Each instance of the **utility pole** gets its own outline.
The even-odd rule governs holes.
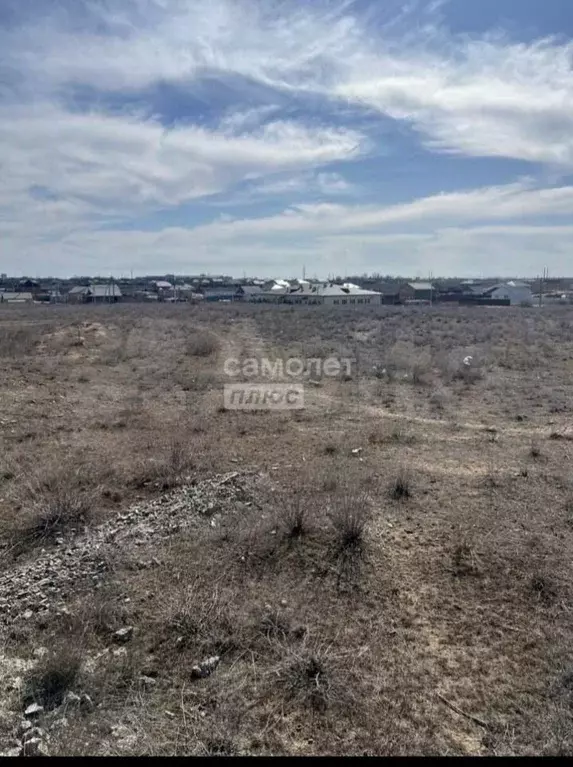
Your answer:
[[[543,272],[543,277],[540,277],[539,294],[539,307],[542,307],[543,291],[544,282],[548,279],[548,271],[547,267],[544,267]]]

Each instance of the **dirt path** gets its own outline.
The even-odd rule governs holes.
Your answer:
[[[567,422],[550,426],[511,426],[506,424],[500,425],[498,420],[494,426],[485,422],[467,421],[457,421],[447,418],[434,418],[393,411],[367,401],[360,395],[351,408],[348,402],[341,402],[341,394],[331,393],[319,387],[309,386],[305,378],[305,403],[311,407],[320,407],[327,406],[329,412],[344,411],[343,421],[349,422],[358,417],[361,421],[364,417],[372,424],[378,419],[385,421],[400,421],[450,431],[454,434],[460,431],[483,432],[490,430],[501,435],[509,435],[530,440],[536,438],[545,439],[556,430],[565,433],[567,429]],[[218,369],[222,371],[225,361],[229,359],[274,359],[268,344],[262,336],[254,321],[247,319],[241,321],[226,335],[210,331],[219,340]],[[303,423],[296,423],[298,429],[309,428]]]

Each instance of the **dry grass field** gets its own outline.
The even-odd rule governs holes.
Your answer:
[[[571,754],[573,750],[572,573],[573,527],[573,314],[570,309],[423,307],[332,311],[324,308],[228,306],[7,307],[0,312],[0,752],[63,755]],[[329,358],[352,358],[352,373],[305,382],[305,409],[250,412],[223,408],[224,362],[229,359]]]

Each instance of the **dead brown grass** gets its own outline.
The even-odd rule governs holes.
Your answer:
[[[1,411],[0,520],[3,559],[0,593],[8,608],[22,598],[10,579],[63,548],[150,500],[164,522],[146,534],[146,519],[134,520],[117,543],[106,543],[98,580],[76,578],[46,611],[26,613],[26,603],[0,625],[5,656],[34,661],[19,692],[4,692],[0,705],[19,721],[24,698],[44,704],[50,753],[69,755],[405,755],[572,754],[568,607],[573,585],[568,564],[573,537],[568,426],[572,397],[570,324],[565,310],[420,308],[338,312],[289,307],[166,306],[56,307],[0,312]],[[222,360],[226,355],[296,355],[340,355],[357,360],[351,380],[322,378],[321,386],[307,386],[304,414],[232,412],[221,408]],[[236,472],[245,482],[223,484],[205,501],[193,494],[204,478]],[[68,691],[89,694],[94,706],[73,708],[61,703]],[[211,674],[192,671],[215,657]],[[119,642],[116,631],[132,626],[129,640]],[[178,500],[177,520],[172,519],[172,492]],[[20,588],[30,598],[34,576]],[[53,648],[38,658],[37,647]]]

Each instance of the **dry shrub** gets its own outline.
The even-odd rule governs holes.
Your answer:
[[[334,556],[336,563],[336,578],[338,588],[355,588],[359,581],[366,550],[366,532],[369,515],[369,500],[363,492],[354,494],[345,490],[341,493],[337,494],[330,512],[330,520],[334,533]]]
[[[62,470],[44,475],[37,475],[27,482],[20,484],[15,491],[17,508],[17,513],[10,519],[5,522],[5,533],[16,550],[20,551],[51,542],[62,535],[78,530],[88,524],[92,518],[99,491],[92,483],[93,478],[86,476],[86,467],[80,467],[76,469]]]
[[[131,328],[122,327],[119,331],[119,337],[114,345],[103,348],[100,358],[103,364],[113,367],[130,360],[129,344],[131,332]]]
[[[290,646],[277,642],[283,657],[276,667],[270,669],[268,685],[279,691],[284,698],[287,710],[290,714],[308,721],[308,715],[321,717],[328,714],[340,717],[340,721],[351,719],[360,709],[360,702],[357,697],[360,683],[357,677],[359,672],[355,666],[355,655],[350,651],[336,649],[334,643],[330,644],[324,640],[320,641],[310,635],[306,635],[302,641]]]
[[[181,437],[176,437],[161,449],[159,455],[147,460],[141,459],[135,463],[130,477],[128,481],[131,486],[140,489],[146,488],[153,490],[165,491],[176,487],[186,480],[195,467],[195,463],[191,455],[191,445]]]
[[[477,562],[476,555],[468,541],[463,540],[454,547],[452,554],[452,573],[458,577],[469,575],[478,575],[480,571]]]
[[[44,707],[45,711],[50,711],[60,706],[64,701],[66,693],[72,689],[79,675],[83,655],[81,647],[72,645],[68,641],[51,648],[47,655],[32,669],[24,680],[23,693],[23,703],[27,705],[34,702]]]
[[[531,445],[529,453],[532,458],[537,459],[541,457],[542,455],[542,451],[540,446],[538,442],[534,440]]]
[[[279,521],[284,537],[289,540],[296,540],[302,538],[308,531],[308,506],[306,500],[298,493],[290,497],[284,507],[279,511]]]
[[[420,348],[408,341],[397,341],[389,351],[383,364],[376,366],[376,377],[390,381],[397,380],[410,382],[416,385],[426,385],[431,382],[433,365],[431,351],[424,348]]]
[[[22,325],[0,325],[0,358],[16,358],[26,356],[32,354],[35,350],[41,336],[38,327],[34,327]]]
[[[179,650],[192,648],[197,657],[190,659],[194,661],[201,660],[203,655],[223,655],[237,648],[241,642],[240,636],[241,624],[234,619],[233,605],[236,595],[231,591],[227,593],[197,577],[187,586],[168,599],[164,612],[160,617],[160,627],[157,631],[169,634],[165,638]]]
[[[317,645],[313,647],[304,647],[300,649],[290,649],[276,673],[278,685],[282,690],[288,702],[297,707],[308,708],[314,713],[324,714],[331,704],[335,688],[333,682],[333,671],[331,663],[332,649],[324,645]]]
[[[373,445],[381,445],[393,443],[409,444],[413,444],[416,438],[405,426],[399,423],[395,423],[390,430],[387,426],[378,426],[373,429],[368,436],[369,443]]]
[[[406,470],[402,468],[398,472],[396,476],[390,485],[389,490],[390,497],[394,500],[399,501],[404,501],[409,499],[412,494],[411,482],[410,477]]]
[[[567,441],[573,441],[573,433],[569,433],[553,431],[549,434],[549,439],[554,441],[558,441],[562,440]]]
[[[443,388],[436,388],[432,393],[429,398],[430,405],[438,412],[443,412],[448,404],[450,399],[448,392]]]
[[[363,494],[354,495],[348,492],[342,492],[336,496],[330,514],[330,520],[335,533],[335,545],[338,553],[352,552],[362,554],[365,540],[364,536],[368,519],[369,508],[367,497]]]
[[[216,353],[219,347],[219,343],[216,337],[212,334],[208,332],[195,332],[187,341],[187,354],[193,357],[208,357]]]

